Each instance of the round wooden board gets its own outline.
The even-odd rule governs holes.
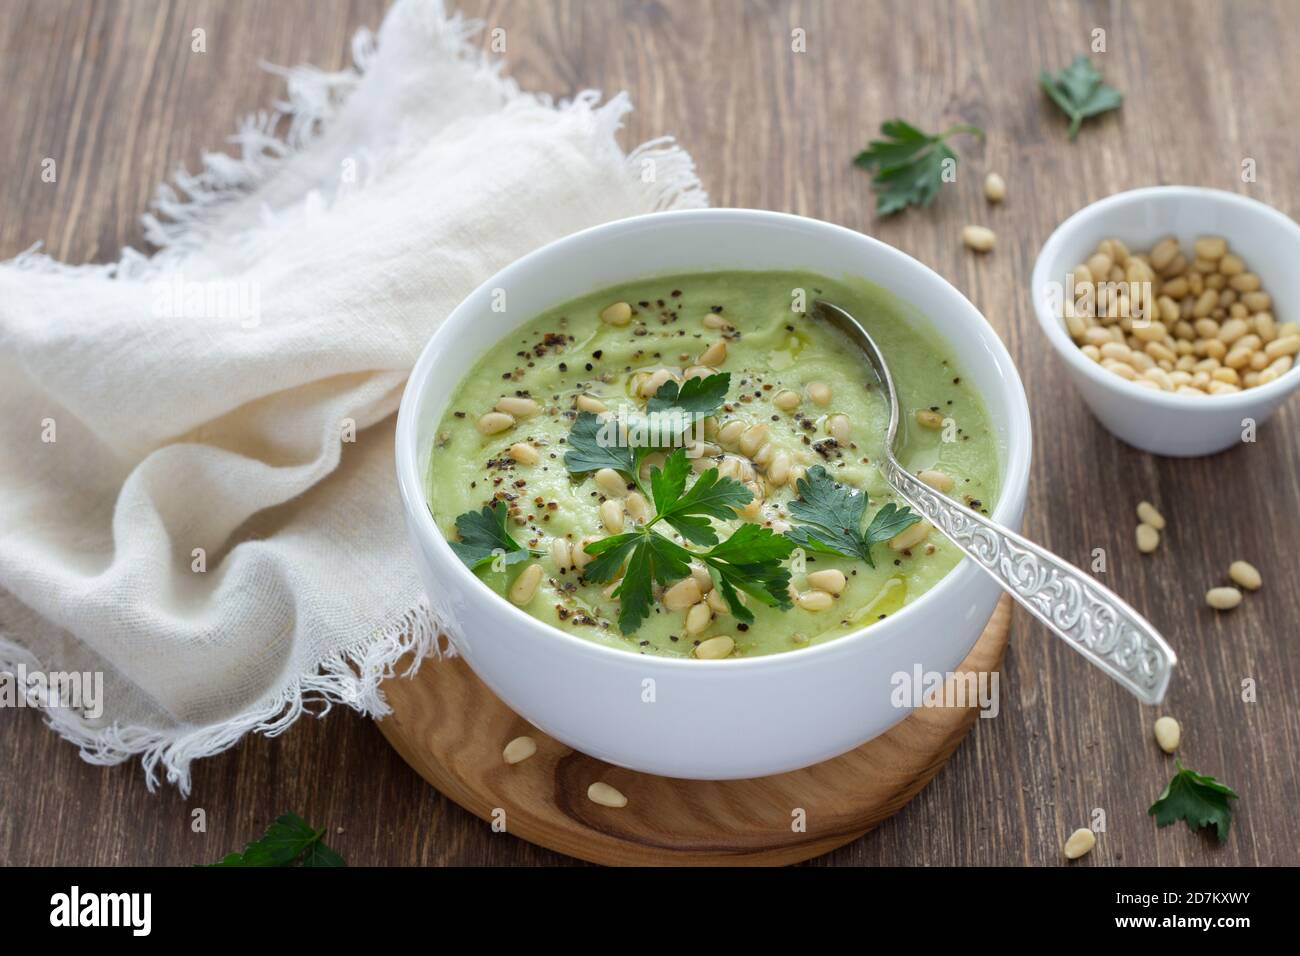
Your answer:
[[[486,821],[504,815],[505,831],[560,853],[607,865],[780,865],[812,858],[856,839],[898,811],[932,778],[978,718],[975,707],[922,708],[881,736],[842,756],[802,770],[764,778],[724,781],[702,781],[665,778],[619,768],[573,750],[531,726],[491,693],[460,658],[425,662],[414,678],[393,678],[383,686],[394,713],[378,722],[382,733],[410,765],[442,793]],[[1004,596],[979,641],[959,667],[960,672],[996,671],[1008,642],[1010,601]],[[589,801],[587,787],[597,779],[607,782],[628,796],[628,806],[616,810]],[[526,733],[538,742],[537,754],[518,765],[505,765],[501,751],[508,741]],[[796,832],[792,825],[796,808],[805,810],[806,832]]]

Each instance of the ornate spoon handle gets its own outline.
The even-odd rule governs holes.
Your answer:
[[[887,479],[909,504],[1003,586],[1008,593],[1066,642],[1147,704],[1162,702],[1177,655],[1153,627],[1121,598],[1077,568],[1013,532],[941,494],[904,470],[892,456],[887,454]]]

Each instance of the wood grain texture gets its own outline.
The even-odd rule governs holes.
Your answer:
[[[1181,659],[1166,709],[1184,722],[1183,759],[1243,793],[1230,839],[1220,848],[1181,825],[1158,832],[1145,811],[1172,769],[1151,739],[1152,712],[1093,675],[1074,654],[1018,613],[1004,668],[1002,715],[980,723],[926,789],[885,826],[817,861],[822,864],[1058,864],[1063,837],[1103,808],[1108,829],[1084,864],[1277,864],[1297,861],[1299,593],[1300,457],[1295,400],[1261,430],[1258,442],[1194,461],[1153,458],[1117,443],[1092,419],[1041,341],[1026,291],[1035,252],[1061,218],[1121,188],[1184,182],[1237,191],[1300,215],[1300,152],[1294,149],[1294,91],[1300,88],[1300,29],[1291,0],[1173,0],[1163,3],[898,0],[894,2],[494,2],[474,0],[461,8],[508,32],[507,68],[523,86],[566,96],[589,86],[633,95],[625,144],[670,131],[692,152],[715,205],[766,207],[823,218],[876,236],[915,256],[955,283],[991,320],[1019,365],[1030,400],[1036,443],[1025,532],[1080,565],[1105,548],[1108,580],[1169,636]],[[273,101],[281,85],[255,63],[344,65],[352,30],[381,20],[381,0],[174,2],[10,0],[0,6],[0,258],[42,240],[53,254],[73,262],[110,259],[122,243],[142,245],[138,219],[159,179],[224,141],[239,116]],[[277,740],[252,739],[196,768],[194,798],[146,793],[138,767],[92,768],[28,711],[0,714],[0,863],[185,863],[215,858],[255,836],[275,814],[293,808],[320,825],[345,828],[332,842],[355,864],[553,864],[567,859],[491,829],[431,790],[386,744],[374,724],[338,709],[324,721],[303,720]],[[866,177],[848,162],[881,121],[897,114],[932,129],[965,120],[989,130],[984,143],[960,141],[961,173],[930,210],[877,222]],[[1109,81],[1128,94],[1122,110],[1088,124],[1075,144],[1035,83],[1039,69],[1063,67],[1098,27],[1107,30],[1108,52],[1099,59]],[[1237,556],[1260,564],[1266,586],[1231,614],[1215,615],[1200,599]],[[1132,508],[1147,497],[1171,520],[1162,550],[1144,558],[1132,546]],[[959,246],[959,229],[972,221],[992,226],[1000,236],[997,252],[979,259]],[[1002,208],[987,208],[977,185],[987,169],[1003,174],[1010,194]],[[1257,160],[1258,182],[1242,184],[1237,173],[1243,157]],[[190,30],[208,30],[208,53],[190,53]],[[58,183],[40,181],[42,158],[57,159]],[[790,53],[791,29],[806,30],[807,53]],[[207,833],[192,833],[190,810],[207,810]],[[1242,680],[1257,682],[1257,701],[1242,701]]]
[[[891,817],[930,781],[979,718],[975,700],[962,698],[972,706],[921,708],[884,734],[839,757],[802,770],[757,779],[717,781],[671,779],[618,768],[569,748],[528,724],[497,698],[459,658],[422,668],[413,680],[392,679],[384,686],[394,712],[380,722],[381,732],[413,768],[445,795],[479,817],[533,843],[589,861],[611,865],[781,865],[808,860],[853,841]],[[1003,597],[979,640],[956,669],[957,681],[998,671],[1009,637],[1011,598]],[[628,806],[614,810],[589,801],[586,789],[597,780],[613,786],[628,798]],[[503,746],[522,734],[537,742],[537,754],[513,767],[503,761]],[[959,700],[947,687],[942,701]],[[802,811],[799,827],[794,826],[796,810]]]

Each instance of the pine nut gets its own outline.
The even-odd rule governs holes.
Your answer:
[[[1006,186],[1002,177],[996,173],[991,172],[986,175],[984,182],[984,193],[987,200],[992,203],[998,203],[1002,202],[1006,194]]]
[[[571,550],[573,566],[580,571],[596,557],[585,551],[585,546],[591,544],[596,539],[590,536],[585,536],[573,544]]]
[[[1177,240],[1171,236],[1162,240],[1153,247],[1150,254],[1150,264],[1156,271],[1161,271],[1171,264],[1180,251]]]
[[[1206,594],[1206,600],[1209,606],[1217,610],[1229,610],[1236,607],[1241,603],[1242,595],[1238,588],[1224,586],[1210,589]]]
[[[637,491],[631,491],[625,500],[625,508],[628,515],[636,522],[644,522],[651,517],[648,503],[642,494]]]
[[[1259,278],[1256,274],[1249,272],[1244,272],[1232,276],[1229,280],[1230,287],[1240,292],[1253,292],[1259,290],[1261,283]]]
[[[695,563],[691,568],[691,576],[696,582],[702,594],[708,594],[714,587],[710,573],[703,567]]]
[[[801,403],[801,397],[798,392],[787,389],[783,389],[777,393],[773,400],[773,404],[778,408],[784,411],[792,411],[797,408]]]
[[[1136,542],[1140,553],[1152,553],[1158,548],[1160,537],[1159,532],[1151,525],[1143,523],[1136,526]]]
[[[785,451],[778,451],[772,458],[767,467],[766,473],[771,484],[778,487],[786,484],[789,478],[791,461],[790,456]]]
[[[697,359],[697,364],[702,366],[719,367],[727,358],[727,344],[725,340],[718,339],[701,352]]]
[[[787,484],[792,488],[798,489],[798,482],[806,478],[807,471],[805,466],[796,464],[791,466]]]
[[[541,409],[536,401],[530,398],[515,396],[507,396],[500,398],[495,407],[496,411],[506,413],[517,419],[525,419],[537,415]]]
[[[608,411],[608,407],[602,402],[596,398],[587,394],[583,394],[578,396],[576,403],[577,410],[598,414],[603,413]]]
[[[752,457],[753,463],[757,466],[765,469],[775,453],[775,448],[770,442],[766,442],[761,447]]]
[[[825,569],[808,573],[807,580],[810,587],[837,596],[843,592],[847,584],[847,580],[843,572],[837,569]]]
[[[705,378],[715,373],[716,369],[708,366],[698,365],[686,369],[684,376],[685,381],[695,378]]]
[[[536,742],[531,737],[521,736],[510,741],[503,750],[503,759],[506,764],[512,765],[517,764],[533,756],[537,750]]]
[[[968,225],[962,229],[961,237],[964,244],[974,251],[984,253],[993,249],[996,242],[996,233],[986,227],[975,225]]]
[[[1221,237],[1213,236],[1203,236],[1194,241],[1193,250],[1198,259],[1218,261],[1227,253],[1227,241]]]
[[[693,635],[703,632],[711,624],[712,613],[707,603],[703,602],[691,606],[687,611],[685,621],[685,629],[688,634]]]
[[[1136,513],[1139,520],[1157,530],[1164,530],[1166,526],[1166,521],[1160,513],[1150,502],[1143,500],[1137,506]]]
[[[813,382],[808,384],[807,389],[807,393],[810,399],[817,405],[821,407],[825,407],[829,405],[832,399],[832,391],[830,387],[824,383],[820,382]]]
[[[477,428],[483,435],[490,435],[499,433],[513,427],[516,423],[515,418],[509,414],[495,411],[485,414],[478,419]]]
[[[641,384],[638,392],[644,397],[653,397],[661,387],[674,377],[671,370],[664,368],[660,368],[649,375]]]
[[[751,501],[742,507],[732,507],[740,517],[749,521],[757,520],[761,514],[763,501],[763,488],[755,481],[747,481],[743,483],[751,493]]]
[[[735,641],[730,636],[719,635],[701,642],[695,649],[695,656],[699,659],[714,660],[726,658],[734,651]]]
[[[939,429],[943,427],[943,417],[937,412],[927,409],[917,410],[915,417],[918,424],[926,428],[935,429]]]
[[[686,577],[674,584],[665,591],[661,600],[666,609],[672,611],[683,611],[700,602],[703,596],[699,585],[693,577]]]
[[[1271,361],[1283,356],[1294,355],[1300,351],[1300,335],[1287,335],[1276,339],[1265,346],[1264,351],[1265,356]]]
[[[596,804],[610,808],[622,808],[627,806],[628,801],[625,795],[613,787],[603,782],[598,781],[591,784],[588,789],[587,794],[589,799]]]
[[[738,443],[740,451],[747,456],[752,457],[767,440],[768,428],[766,423],[760,422],[751,426],[742,433]]]
[[[850,423],[847,416],[841,414],[834,415],[827,419],[826,426],[826,431],[842,445],[848,444],[850,436]]]
[[[1181,728],[1179,724],[1173,717],[1163,716],[1154,721],[1154,736],[1161,749],[1168,754],[1173,754],[1179,746],[1181,735]]]
[[[932,469],[921,471],[918,475],[919,479],[929,486],[943,493],[951,491],[955,484],[955,480],[949,475],[941,471]]]
[[[905,551],[921,543],[930,533],[932,527],[927,521],[918,521],[887,541],[888,547],[894,551]]]
[[[626,480],[616,471],[610,468],[601,468],[595,474],[594,479],[598,489],[606,496],[612,498],[621,498],[626,496],[628,491]]]
[[[1236,560],[1229,566],[1229,578],[1242,587],[1252,591],[1257,590],[1262,586],[1262,578],[1259,571],[1252,565],[1243,560]]]
[[[600,320],[612,326],[626,326],[630,321],[632,313],[631,306],[626,302],[620,302],[612,303],[600,312]]]
[[[573,546],[567,539],[558,538],[553,540],[550,546],[550,554],[553,562],[559,571],[564,572],[573,566]]]
[[[540,458],[539,452],[532,446],[526,443],[516,443],[509,448],[509,456],[515,461],[521,464],[529,465],[536,464]]]
[[[542,577],[543,569],[539,563],[534,562],[528,564],[519,574],[511,586],[508,595],[511,602],[519,606],[525,605],[531,601],[535,594]]]
[[[614,534],[622,532],[624,525],[625,509],[621,500],[615,499],[608,499],[600,504],[598,511],[601,522],[608,532]]]
[[[729,451],[735,450],[743,433],[747,427],[745,422],[738,420],[734,420],[720,427],[717,437],[718,443],[725,449]]]
[[[1067,840],[1064,846],[1063,851],[1066,858],[1072,860],[1080,858],[1092,851],[1096,843],[1096,837],[1092,830],[1085,828],[1081,828],[1074,831]]]
[[[814,589],[800,593],[795,602],[801,609],[816,612],[828,609],[834,604],[834,596],[825,591]]]

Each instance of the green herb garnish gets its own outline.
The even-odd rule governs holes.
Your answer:
[[[1103,78],[1086,55],[1080,54],[1065,69],[1054,75],[1044,71],[1040,73],[1040,85],[1057,106],[1070,117],[1069,139],[1074,141],[1083,120],[1120,107],[1124,98],[1120,92],[1104,83]]]
[[[946,162],[950,161],[954,170],[958,155],[946,144],[948,138],[961,132],[983,137],[983,130],[972,125],[958,123],[939,134],[926,134],[899,118],[881,124],[881,134],[885,139],[873,140],[854,160],[855,165],[874,174],[871,183],[873,191],[877,194],[876,214],[883,216],[895,214],[910,205],[925,207],[932,203],[944,179]]]
[[[210,867],[342,867],[347,865],[340,855],[321,841],[326,829],[315,829],[295,813],[287,813],[278,817],[259,840],[249,843],[241,853],[231,853]]]
[[[1155,816],[1158,827],[1165,827],[1183,818],[1193,831],[1213,825],[1220,843],[1227,839],[1233,811],[1228,801],[1240,798],[1237,793],[1211,776],[1202,775],[1187,769],[1176,759],[1178,771],[1148,811],[1149,815]]]
[[[670,380],[664,383],[647,403],[647,411],[651,413],[662,412],[675,408],[689,414],[703,416],[716,411],[724,401],[730,385],[730,373],[723,372],[686,380],[680,387],[676,381]]]
[[[571,474],[584,474],[604,468],[612,468],[644,492],[640,479],[641,464],[652,452],[681,443],[680,439],[693,421],[717,410],[724,400],[730,384],[730,374],[725,372],[688,380],[680,386],[674,381],[665,382],[647,402],[647,413],[656,416],[657,427],[672,423],[674,413],[681,415],[681,423],[677,428],[656,429],[659,442],[634,443],[618,435],[618,421],[588,412],[579,413],[566,440],[569,448],[564,457],[565,466]]]
[[[691,467],[683,449],[678,449],[667,458],[662,468],[651,468],[651,493],[656,511],[653,517],[636,531],[611,536],[587,545],[584,551],[595,556],[583,571],[584,578],[596,583],[608,582],[626,564],[624,574],[613,596],[620,599],[619,629],[626,635],[635,631],[649,614],[655,584],[666,586],[689,575],[692,559],[705,564],[734,616],[743,623],[753,621],[753,613],[742,603],[738,592],[744,592],[767,606],[790,608],[788,592],[789,572],[782,565],[794,546],[790,541],[757,524],[744,524],[726,540],[720,542],[708,518],[733,519],[734,510],[752,501],[752,493],[736,479],[719,477],[717,468],[704,471],[688,491],[684,486]],[[708,551],[691,551],[651,529],[661,520],[675,529],[689,542],[710,547]]]
[[[870,550],[872,545],[889,539],[922,519],[907,507],[899,508],[892,503],[885,504],[873,517],[865,532],[861,530],[862,519],[868,503],[868,496],[860,490],[849,488],[832,480],[822,466],[816,465],[796,483],[799,497],[787,506],[791,517],[801,523],[785,531],[785,536],[798,545],[810,551],[860,558],[871,567],[875,566]]]
[[[457,517],[455,524],[460,540],[448,543],[459,558],[472,570],[477,572],[490,564],[499,556],[506,566],[527,560],[532,553],[516,542],[506,530],[507,508],[503,501],[497,500],[479,512],[467,512]]]

